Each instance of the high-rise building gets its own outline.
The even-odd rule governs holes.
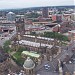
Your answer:
[[[48,13],[48,8],[44,7],[42,10],[42,15],[44,18],[48,18],[49,12]]]
[[[10,12],[6,14],[6,17],[8,21],[15,21],[15,17],[16,17],[15,13],[11,12]]]

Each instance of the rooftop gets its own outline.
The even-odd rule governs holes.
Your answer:
[[[24,51],[21,53],[32,57],[39,58],[40,56],[41,55],[34,52]]]
[[[71,33],[75,33],[75,30],[70,30],[72,31],[68,31]]]
[[[27,58],[24,63],[23,67],[25,68],[23,69],[33,69],[35,66],[35,64],[32,59],[29,58],[31,57],[27,57]]]
[[[43,47],[52,48],[54,46],[47,44],[40,43],[42,44],[38,43],[29,41],[23,40],[21,40],[20,39],[19,44],[24,45],[33,46],[34,47],[38,47],[42,46]],[[17,40],[17,42],[18,42],[18,41]]]
[[[13,12],[9,12],[8,14],[15,14]]]
[[[39,39],[46,40],[52,40],[53,41],[55,39],[43,37],[38,36],[40,37],[36,37]],[[35,38],[35,36],[29,35],[22,35],[28,37]]]

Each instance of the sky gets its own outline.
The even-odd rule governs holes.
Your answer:
[[[0,0],[0,9],[4,9],[17,8],[23,8],[34,7],[47,6],[59,6],[70,5],[74,5],[74,2],[75,0]]]

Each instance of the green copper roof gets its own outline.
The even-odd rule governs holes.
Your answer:
[[[34,52],[24,51],[21,53],[32,57],[39,58],[40,56],[41,55]]]

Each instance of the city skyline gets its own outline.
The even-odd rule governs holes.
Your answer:
[[[75,0],[60,0],[61,1],[55,0],[28,0],[30,1],[24,0],[15,0],[17,1],[13,0],[0,0],[0,9],[9,9],[13,8],[11,9],[18,8],[24,8],[35,7],[48,6],[63,6],[68,5],[66,6],[71,5],[75,5],[74,1],[75,1]]]

